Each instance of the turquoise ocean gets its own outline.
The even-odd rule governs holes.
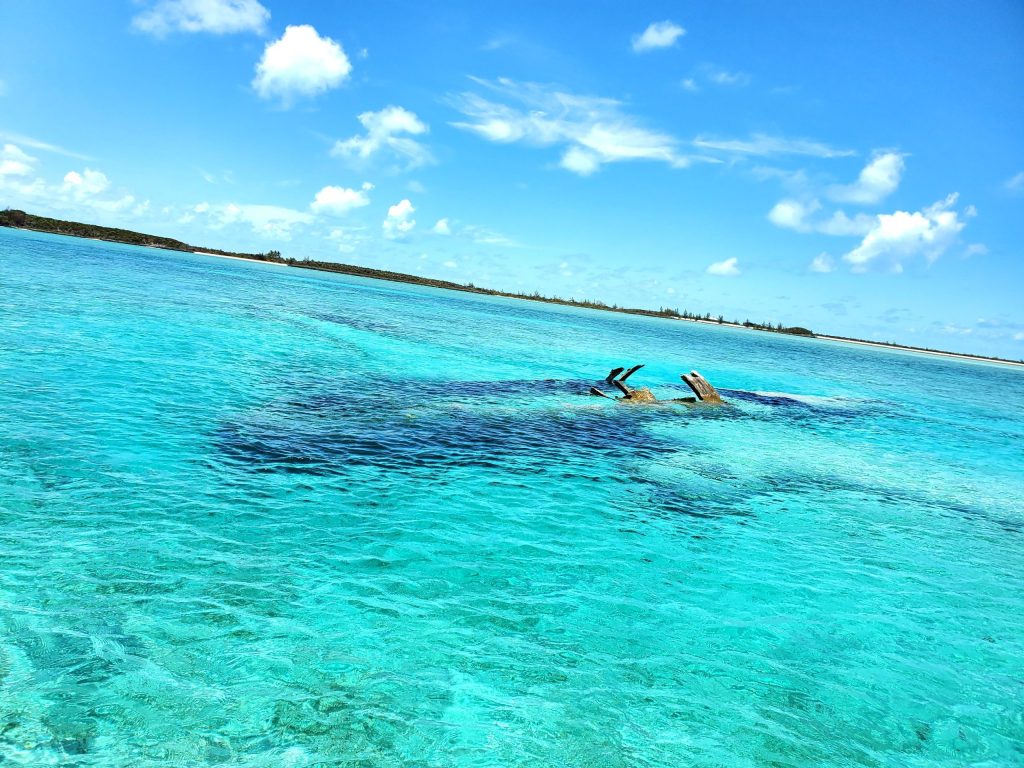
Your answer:
[[[1024,370],[1006,366],[400,285],[276,266],[0,229],[0,766],[636,766],[1024,766]],[[646,363],[630,382],[666,397],[688,394],[678,374],[697,368],[731,401],[725,408],[636,407],[584,395],[610,368]]]

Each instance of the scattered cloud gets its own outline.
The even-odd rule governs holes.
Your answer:
[[[954,193],[920,211],[911,212],[897,211],[891,214],[881,214],[875,217],[875,222],[860,244],[842,257],[857,271],[864,271],[873,264],[882,263],[888,264],[892,271],[901,272],[905,260],[922,255],[931,263],[950,247],[965,224],[953,208],[959,196]]]
[[[708,73],[707,77],[709,81],[717,85],[724,86],[745,86],[749,84],[751,79],[749,74],[740,71],[732,72],[721,69],[711,69]]]
[[[363,207],[370,203],[368,192],[373,189],[373,185],[366,181],[360,189],[346,188],[338,186],[326,186],[316,193],[315,198],[309,207],[313,212],[319,214],[344,215],[355,209]]]
[[[338,251],[342,253],[349,254],[358,250],[369,238],[365,233],[365,229],[361,227],[348,227],[342,228],[338,227],[331,230],[327,237],[328,240],[336,244]]]
[[[228,203],[223,205],[208,206],[202,211],[207,217],[210,228],[219,229],[229,225],[240,224],[248,225],[255,234],[271,239],[289,240],[295,227],[313,223],[315,217],[307,212],[274,205]],[[199,213],[200,204],[193,209]]]
[[[452,234],[448,218],[442,218],[437,221],[432,230],[435,234],[447,236]]]
[[[102,172],[87,168],[81,173],[72,170],[63,177],[63,189],[79,200],[97,195],[108,189],[110,185],[108,177]]]
[[[775,137],[762,134],[755,134],[749,139],[717,139],[699,136],[692,141],[693,145],[699,149],[720,151],[732,154],[758,156],[787,155],[800,155],[827,158],[850,156],[855,154],[854,150],[838,149],[822,143],[807,139],[791,139],[783,137]]]
[[[400,239],[406,236],[416,226],[416,221],[410,217],[415,212],[415,208],[409,199],[403,199],[397,204],[390,206],[387,216],[382,224],[383,234],[387,239]]]
[[[312,97],[342,84],[348,79],[352,66],[341,45],[328,37],[321,37],[311,25],[287,26],[282,37],[268,44],[256,68],[256,75],[251,84],[260,96],[267,99],[279,98],[284,106],[289,106],[298,97]]]
[[[1012,192],[1019,192],[1024,191],[1024,171],[1021,171],[1004,182],[1004,188]]]
[[[809,266],[810,272],[821,273],[829,273],[834,271],[836,267],[834,259],[827,252],[823,252],[812,260]]]
[[[903,154],[893,152],[875,153],[871,160],[863,169],[854,183],[847,185],[834,185],[828,188],[826,194],[832,201],[867,205],[877,203],[896,190],[899,185],[904,168]]]
[[[642,53],[674,46],[679,38],[685,35],[685,29],[671,21],[665,20],[650,24],[642,33],[633,37],[632,42],[632,50],[637,53]]]
[[[707,274],[721,276],[735,276],[740,274],[740,270],[738,264],[738,260],[735,256],[721,261],[710,264],[705,270]]]
[[[351,159],[366,160],[384,150],[405,161],[407,170],[433,163],[433,157],[426,147],[407,135],[423,135],[430,130],[414,113],[398,106],[389,106],[377,112],[367,111],[357,117],[367,131],[365,135],[357,135],[345,140],[336,142],[330,152],[333,156]]]
[[[504,246],[517,247],[520,245],[504,235],[488,228],[476,225],[465,225],[459,229],[458,235],[469,239],[478,244],[485,245],[497,245]]]
[[[243,32],[263,34],[271,13],[256,0],[159,0],[155,4],[133,18],[132,25],[137,30],[159,37],[163,37],[173,32],[184,32],[188,33],[205,32],[219,35]]]
[[[608,163],[641,160],[663,162],[673,167],[687,167],[697,158],[680,154],[677,140],[672,136],[647,129],[623,111],[621,102],[609,98],[575,95],[535,83],[518,83],[504,78],[494,81],[470,78],[479,85],[516,104],[500,103],[473,93],[464,93],[453,100],[454,106],[470,120],[451,123],[455,127],[472,132],[489,141],[508,144],[519,143],[540,147],[559,146],[564,148],[559,164],[562,168],[583,176],[590,175]]]
[[[62,148],[62,147],[19,134],[6,132],[0,132],[0,140],[6,141],[20,146],[73,158],[85,161],[93,161],[91,157]]]
[[[989,251],[986,245],[979,243],[973,243],[975,244],[970,244],[966,247],[964,255],[967,257],[986,255]]]
[[[768,215],[769,220],[777,227],[791,229],[800,232],[809,232],[813,230],[809,222],[810,216],[821,208],[821,204],[816,200],[805,202],[792,199],[785,199],[778,202],[771,210]]]
[[[680,84],[684,89],[690,92],[694,93],[700,90],[695,79],[693,78],[687,78],[682,80]]]
[[[29,155],[15,145],[9,143],[0,148],[0,177],[7,176],[24,176],[31,175],[35,169],[36,158]]]
[[[108,177],[100,171],[88,168],[81,171],[68,171],[60,184],[50,184],[43,177],[35,176],[35,159],[24,153],[18,146],[8,144],[0,152],[0,166],[5,172],[0,173],[0,192],[7,203],[16,206],[28,207],[60,215],[85,216],[97,216],[102,219],[108,218],[103,214],[114,214],[135,216],[145,212],[149,206],[148,200],[140,203],[133,195],[113,191]]]

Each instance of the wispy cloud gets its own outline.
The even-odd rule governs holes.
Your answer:
[[[661,162],[677,168],[686,167],[698,158],[680,153],[678,140],[670,135],[648,129],[624,111],[622,102],[609,98],[577,95],[535,83],[520,83],[504,78],[494,81],[470,78],[478,85],[502,99],[501,103],[469,91],[452,98],[452,104],[470,120],[452,122],[455,127],[472,132],[489,141],[500,143],[520,143],[541,147],[558,146],[564,148],[558,165],[581,176],[590,175],[609,163],[642,160]]]
[[[1024,191],[1024,170],[1016,174],[1004,182],[1004,188],[1012,192],[1019,192]]]
[[[160,37],[176,32],[192,33],[205,32],[219,35],[243,32],[262,34],[270,17],[270,12],[256,0],[160,0],[133,18],[132,25],[137,30]]]
[[[679,38],[685,35],[685,29],[671,21],[665,20],[650,24],[642,33],[634,36],[632,40],[632,48],[634,52],[642,53],[674,46]]]
[[[693,140],[692,145],[700,149],[718,151],[733,154],[754,156],[799,155],[826,158],[850,156],[856,154],[853,150],[835,148],[821,142],[800,138],[794,139],[755,133],[750,139],[721,139],[699,136]]]
[[[20,134],[0,131],[0,140],[6,141],[20,146],[86,161],[91,161],[95,158],[69,150],[59,146]]]

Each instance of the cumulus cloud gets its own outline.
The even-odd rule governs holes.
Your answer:
[[[34,172],[36,158],[29,155],[13,144],[5,144],[0,150],[0,177],[7,176],[27,176]]]
[[[721,261],[710,264],[706,269],[706,274],[721,276],[735,276],[740,274],[740,270],[738,266],[738,260],[735,256]]]
[[[776,226],[802,232],[813,231],[809,222],[809,217],[821,207],[817,200],[803,202],[793,199],[785,199],[778,202],[771,210],[768,215],[769,220]]]
[[[94,196],[105,191],[111,185],[105,173],[87,168],[81,173],[74,171],[67,172],[63,180],[63,189],[79,199]]]
[[[755,156],[796,155],[830,158],[854,155],[854,150],[838,149],[822,143],[807,139],[793,139],[782,137],[775,137],[762,134],[755,134],[749,139],[717,139],[699,136],[692,141],[693,145],[699,149],[720,151],[732,154]]]
[[[504,78],[494,81],[471,78],[479,85],[503,98],[501,103],[473,93],[464,93],[453,100],[454,106],[470,120],[451,123],[455,127],[469,131],[489,141],[506,144],[519,143],[542,147],[558,146],[564,148],[559,166],[586,177],[607,163],[642,160],[663,162],[673,167],[687,167],[695,158],[681,154],[675,137],[645,128],[623,111],[621,102],[607,98],[576,95],[534,83],[518,83]]]
[[[437,221],[432,230],[435,234],[447,236],[447,235],[451,235],[451,230],[448,218],[442,218]]]
[[[373,189],[373,185],[367,182],[359,189],[346,188],[338,186],[326,186],[316,193],[315,198],[309,207],[313,212],[319,214],[344,215],[355,209],[366,206],[370,203],[368,192]]]
[[[864,271],[874,264],[887,264],[893,271],[902,272],[904,261],[922,254],[928,261],[933,261],[949,248],[965,225],[953,208],[958,198],[958,194],[953,194],[919,211],[912,212],[902,211],[878,215],[872,227],[859,245],[842,257],[857,271]]]
[[[340,85],[348,79],[352,66],[341,45],[328,37],[321,37],[311,25],[287,26],[282,37],[268,44],[256,68],[256,75],[251,84],[262,98],[280,98],[284,105],[288,106],[298,97],[312,97]]]
[[[132,25],[136,30],[162,37],[173,32],[225,34],[243,32],[263,33],[270,16],[269,11],[256,0],[160,0],[133,18]]]
[[[685,35],[685,29],[671,21],[667,20],[652,23],[641,34],[633,36],[632,43],[633,52],[640,53],[674,46],[681,36]]]
[[[404,199],[396,204],[389,207],[387,216],[382,224],[383,234],[387,239],[399,239],[405,237],[416,226],[416,221],[410,217],[415,212],[415,208],[409,199]]]
[[[386,151],[405,161],[407,170],[433,162],[433,156],[424,145],[409,137],[427,133],[430,129],[414,113],[398,106],[389,106],[377,112],[368,111],[359,115],[358,119],[367,131],[365,135],[357,135],[345,140],[336,142],[331,151],[332,156],[365,160],[382,151]]]
[[[809,268],[811,272],[820,273],[829,273],[835,271],[835,261],[828,253],[822,252],[811,261]]]
[[[886,153],[877,153],[863,169],[854,183],[847,185],[834,185],[827,190],[827,196],[834,201],[866,205],[877,203],[896,190],[899,185],[904,168],[903,154],[887,151]]]

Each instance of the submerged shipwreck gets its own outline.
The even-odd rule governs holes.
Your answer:
[[[608,384],[614,386],[623,396],[613,397],[595,386],[590,387],[589,394],[615,400],[625,403],[639,403],[656,404],[679,403],[690,405],[701,403],[710,405],[724,403],[720,395],[708,381],[696,371],[681,375],[681,379],[686,383],[693,392],[695,396],[662,400],[658,400],[648,387],[633,389],[626,384],[628,378],[645,366],[638,363],[627,370],[624,366],[612,369],[604,380]]]

